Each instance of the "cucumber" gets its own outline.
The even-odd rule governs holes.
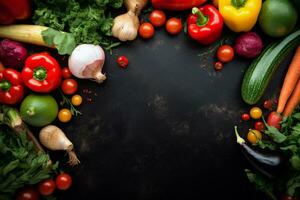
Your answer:
[[[300,41],[300,29],[291,34],[281,41],[272,43],[268,46],[265,49],[258,58],[257,58],[251,63],[244,76],[241,90],[241,94],[244,101],[249,104],[252,105],[258,102],[263,95],[273,75],[278,67],[294,47],[298,45]]]

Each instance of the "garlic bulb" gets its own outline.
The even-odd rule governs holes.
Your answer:
[[[71,72],[75,77],[83,79],[91,79],[99,83],[101,83],[106,79],[106,75],[102,74],[102,70],[105,60],[105,54],[103,50],[99,45],[87,44],[81,44],[76,47],[73,51],[68,61],[69,68]]]
[[[130,41],[134,40],[137,36],[139,25],[139,20],[136,14],[131,11],[126,12],[128,13],[119,16],[114,19],[114,24],[112,30],[112,35],[122,41]]]
[[[128,12],[115,18],[114,20],[114,24],[112,28],[112,35],[122,41],[129,41],[134,40],[137,36],[139,25],[139,21],[138,16],[140,13],[142,9],[147,4],[147,0],[125,0],[124,3],[128,11]]]

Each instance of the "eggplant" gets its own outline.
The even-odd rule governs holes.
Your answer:
[[[274,178],[279,175],[282,171],[283,170],[285,161],[283,156],[279,152],[273,151],[267,151],[251,147],[251,146],[247,145],[246,141],[242,138],[240,136],[237,130],[237,126],[235,126],[235,133],[237,138],[237,142],[240,146],[242,152],[245,157],[254,168],[262,174],[269,178]]]

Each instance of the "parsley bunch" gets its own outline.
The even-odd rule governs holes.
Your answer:
[[[17,189],[21,188],[26,185],[35,184],[45,179],[50,178],[56,169],[58,164],[52,165],[48,164],[49,159],[48,155],[42,152],[37,152],[32,142],[29,142],[27,138],[26,133],[21,133],[17,135],[10,129],[4,125],[0,125],[0,191],[0,199],[13,199],[13,196]]]
[[[35,24],[47,26],[54,29],[61,31],[66,31],[72,33],[75,38],[77,44],[85,43],[94,44],[99,44],[105,48],[109,49],[117,45],[116,41],[112,38],[112,34],[111,30],[113,25],[113,19],[110,12],[108,10],[112,8],[114,9],[122,7],[123,0],[42,0],[33,0],[36,6],[36,10],[34,12],[33,20]]]

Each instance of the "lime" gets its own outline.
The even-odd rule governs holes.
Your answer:
[[[56,101],[52,96],[48,95],[43,95],[31,94],[26,97],[23,101],[21,105],[20,112],[21,115],[23,120],[30,125],[36,127],[41,127],[49,124],[55,120],[57,116],[58,110],[58,105]]]

